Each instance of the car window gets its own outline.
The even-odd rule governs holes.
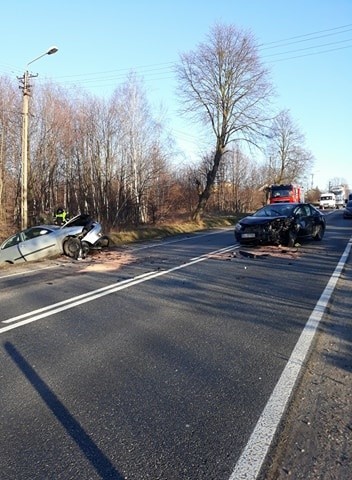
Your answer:
[[[2,249],[4,249],[17,245],[19,242],[20,244],[21,239],[19,234],[16,234],[9,238],[3,245]]]
[[[42,227],[34,227],[30,229],[23,232],[24,238],[25,240],[29,240],[37,237],[49,234],[51,231]]]
[[[305,216],[310,216],[311,214],[312,213],[310,208],[309,205],[303,205],[303,207],[302,208]]]
[[[291,215],[292,211],[292,207],[291,205],[279,204],[272,204],[264,207],[253,214],[253,216],[260,217],[264,217],[287,216]]]
[[[295,215],[297,218],[301,218],[305,216],[305,212],[302,206],[298,207],[297,207],[295,211]]]

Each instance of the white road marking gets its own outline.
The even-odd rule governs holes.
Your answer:
[[[197,257],[186,263],[169,269],[156,272],[151,272],[138,276],[133,279],[129,279],[119,283],[118,285],[114,284],[65,300],[49,306],[14,317],[2,321],[2,323],[9,324],[16,321],[17,323],[0,328],[0,333],[2,333],[36,321],[41,319],[97,299],[116,292],[144,282],[157,277],[162,276],[208,259],[214,254],[225,253],[238,247],[235,244]]]
[[[189,232],[189,234],[185,233],[184,235],[190,235],[189,237],[185,237],[171,240],[163,239],[156,243],[150,243],[146,245],[138,246],[132,246],[127,249],[130,251],[137,251],[152,248],[163,246],[162,247],[175,243],[183,242],[183,241],[199,239],[199,237],[203,237],[218,234],[228,230],[233,230],[234,226],[230,227],[224,227],[220,230],[205,233],[197,232]]]
[[[241,455],[229,480],[255,480],[259,474],[267,454],[276,431],[284,413],[287,404],[290,398],[302,366],[303,365],[318,326],[344,267],[350,253],[352,245],[352,237],[348,243],[329,281],[308,320],[298,340],[289,360],[278,381],[254,429],[248,442]]]

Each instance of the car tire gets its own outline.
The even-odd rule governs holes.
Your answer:
[[[322,225],[320,224],[316,233],[313,237],[313,239],[317,241],[321,241],[323,239],[324,233],[324,229]]]
[[[90,244],[88,242],[84,241],[81,242],[82,253],[82,257],[85,258],[88,254],[90,250]]]
[[[289,230],[287,236],[287,246],[290,248],[294,247],[296,242],[297,237],[297,233],[295,231],[291,230]]]
[[[81,241],[77,238],[73,237],[69,237],[64,241],[63,246],[63,250],[65,255],[71,258],[78,258],[81,247]]]

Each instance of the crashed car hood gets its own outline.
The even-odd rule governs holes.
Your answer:
[[[262,217],[258,217],[250,216],[242,219],[239,223],[244,226],[259,225],[263,225],[272,222],[276,220],[286,220],[287,218],[286,216],[282,216]]]
[[[93,222],[92,218],[89,215],[85,214],[79,214],[66,222],[66,223],[61,226],[60,228],[64,229],[74,227],[85,227],[89,224]]]

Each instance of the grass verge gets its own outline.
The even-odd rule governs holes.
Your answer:
[[[208,217],[203,219],[199,222],[177,222],[168,224],[164,224],[156,226],[145,226],[134,229],[130,229],[116,232],[113,231],[108,234],[112,244],[119,245],[138,241],[154,239],[159,239],[180,234],[191,233],[210,229],[226,227],[234,225],[241,216],[227,216],[225,217]]]

